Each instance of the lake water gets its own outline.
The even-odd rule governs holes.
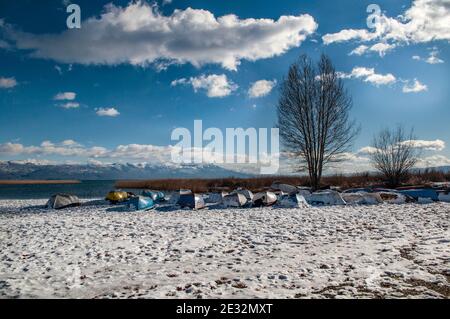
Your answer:
[[[83,181],[78,184],[66,184],[32,185],[0,185],[0,199],[37,199],[48,198],[56,193],[67,193],[75,195],[81,198],[100,198],[105,196],[109,191],[114,189],[115,180],[102,180],[100,181]],[[132,191],[131,189],[126,191]]]

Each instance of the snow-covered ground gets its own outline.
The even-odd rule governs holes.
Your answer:
[[[129,213],[100,201],[91,201],[82,207],[59,211],[48,211],[37,206],[45,204],[44,200],[2,200],[0,206],[0,297],[47,298],[59,297],[70,298],[336,298],[368,297],[373,298],[450,298],[450,203],[362,206],[345,206],[293,209],[256,209],[181,211],[163,208],[148,212]]]

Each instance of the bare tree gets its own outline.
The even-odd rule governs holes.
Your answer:
[[[343,156],[349,149],[354,139],[359,132],[359,128],[355,128],[355,122],[349,120],[349,112],[352,106],[352,98],[345,89],[342,81],[335,70],[330,59],[323,54],[316,68],[308,57],[304,55],[297,62],[290,66],[289,73],[282,83],[280,96],[277,109],[281,141],[286,151],[295,158],[298,171],[308,170],[311,186],[315,189],[319,188],[324,168],[329,164],[343,160]]]
[[[372,148],[370,152],[370,156],[374,167],[384,175],[389,186],[394,187],[398,186],[405,177],[410,169],[413,168],[419,159],[420,153],[417,149],[414,144],[415,137],[412,129],[409,134],[406,134],[404,129],[400,124],[394,129],[385,129],[375,136],[372,143]]]

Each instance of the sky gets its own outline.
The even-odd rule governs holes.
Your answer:
[[[353,98],[353,108],[350,115],[362,128],[345,163],[337,171],[366,170],[369,166],[367,151],[374,135],[384,128],[402,124],[408,129],[413,128],[417,139],[415,145],[423,151],[422,166],[450,165],[449,143],[450,95],[450,0],[379,1],[349,0],[324,1],[312,0],[278,1],[252,0],[230,1],[217,0],[193,1],[105,1],[69,0],[41,1],[19,0],[0,2],[0,160],[10,160],[90,163],[133,162],[167,162],[171,147],[175,142],[170,139],[172,130],[179,127],[193,128],[194,120],[203,120],[203,127],[232,128],[270,128],[276,126],[276,108],[280,85],[290,66],[304,53],[316,61],[323,52],[330,57]],[[81,29],[68,29],[66,7],[72,3],[81,7]],[[372,2],[380,7],[381,14],[368,22],[367,8]]]

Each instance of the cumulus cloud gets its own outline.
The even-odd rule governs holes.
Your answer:
[[[120,113],[116,108],[113,107],[109,108],[100,108],[96,109],[96,113],[98,116],[105,117],[116,117],[121,114]]]
[[[450,19],[450,6],[448,0],[414,0],[411,7],[405,11],[403,15],[393,18],[382,15],[375,27],[375,31],[371,32],[366,29],[345,29],[335,33],[327,34],[322,37],[323,41],[326,45],[337,42],[345,42],[353,40],[363,42],[380,41],[389,45],[407,45],[411,43],[425,43],[438,40],[450,41],[450,25],[448,22]]]
[[[260,80],[253,83],[248,91],[248,95],[252,98],[256,98],[263,97],[269,94],[276,85],[277,81],[275,80],[270,81],[268,80]]]
[[[205,90],[208,97],[214,98],[218,98],[225,97],[229,95],[239,87],[230,80],[229,80],[225,74],[220,75],[214,74],[208,76],[202,75],[198,77],[192,77],[188,79],[184,78],[172,81],[171,86],[184,85],[191,85],[196,93],[200,90]]]
[[[445,142],[439,139],[433,141],[421,140],[413,140],[403,142],[406,143],[411,144],[414,148],[419,149],[430,151],[441,151],[445,149]]]
[[[438,55],[439,55],[439,50],[435,47],[433,47],[427,58],[423,58],[417,55],[416,55],[412,57],[414,60],[423,61],[429,64],[439,64],[444,63],[444,59],[443,61]]]
[[[396,45],[385,43],[380,42],[373,45],[372,46],[362,45],[359,46],[349,53],[349,55],[356,55],[360,56],[364,54],[369,52],[373,52],[378,53],[380,57],[384,57],[387,52],[395,48],[397,46]]]
[[[427,85],[422,84],[421,82],[416,79],[411,83],[409,83],[409,82],[404,85],[402,90],[404,94],[405,93],[416,93],[424,91],[427,91],[428,89]]]
[[[77,142],[73,140],[69,139],[70,140],[64,140],[62,143],[62,145],[67,146],[72,146],[70,147],[76,146],[80,146],[82,145]]]
[[[62,108],[66,109],[70,109],[79,108],[79,103],[75,102],[68,102],[66,103],[58,105]]]
[[[209,63],[219,64],[228,70],[236,70],[242,60],[254,61],[281,55],[293,48],[299,47],[306,38],[315,32],[318,26],[313,17],[306,14],[295,16],[281,16],[278,20],[268,19],[242,19],[232,14],[216,17],[210,11],[190,8],[183,10],[176,10],[169,16],[163,15],[155,5],[151,5],[144,1],[134,1],[123,7],[112,4],[107,5],[99,16],[86,19],[79,30],[67,30],[58,34],[36,34],[19,31],[8,25],[2,26],[6,34],[18,49],[31,50],[32,57],[50,59],[62,63],[97,64],[115,65],[119,64],[146,65],[163,61],[180,64],[189,63],[197,67]]]
[[[371,146],[367,146],[365,147],[364,147],[358,150],[358,154],[367,155],[373,154],[377,152],[377,148]]]
[[[161,163],[166,163],[171,161],[171,152],[174,146],[161,146],[134,144],[124,145],[120,145],[112,149],[108,149],[100,146],[86,147],[79,143],[73,140],[66,140],[58,143],[47,141],[43,141],[39,146],[27,146],[20,144],[8,142],[0,145],[0,155],[31,156],[55,156],[85,158],[93,160],[100,159],[123,160],[146,160]]]
[[[374,68],[358,67],[354,67],[350,74],[343,73],[339,73],[340,78],[348,79],[352,78],[361,79],[365,82],[367,82],[377,86],[391,84],[396,82],[396,77],[390,73],[386,74],[380,74],[376,73]]]
[[[396,46],[397,45],[385,43],[380,42],[380,43],[375,44],[372,46],[371,46],[369,50],[377,53],[382,57],[389,51],[393,50]]]
[[[0,155],[36,155],[40,156],[45,155],[53,155],[77,157],[98,157],[107,152],[106,148],[100,147],[96,147],[86,148],[79,144],[71,140],[67,140],[60,143],[54,143],[50,141],[46,141],[42,142],[39,146],[25,146],[21,144],[8,142],[4,144],[0,144]]]
[[[429,156],[419,159],[417,166],[422,168],[431,167],[447,166],[450,165],[450,158],[447,157],[443,155],[431,155],[433,156]]]
[[[431,64],[439,64],[444,63],[444,61],[438,57],[439,52],[437,50],[433,50],[430,54],[428,58],[425,61],[426,63]]]
[[[367,51],[369,48],[369,47],[365,45],[361,45],[359,46],[350,52],[349,55],[356,55],[360,56],[367,52]]]
[[[419,150],[434,151],[442,151],[445,149],[446,145],[444,141],[439,139],[435,139],[437,140],[406,140],[400,144],[404,143],[410,145],[414,148]],[[371,146],[367,146],[358,150],[357,154],[365,156],[365,155],[369,155],[373,154],[377,152],[377,148],[375,148]]]
[[[322,37],[322,39],[325,45],[331,44],[337,42],[344,42],[356,39],[365,41],[369,41],[377,38],[377,35],[374,33],[372,33],[367,30],[362,29],[358,30],[352,29],[345,29],[335,33],[331,34],[327,34]]]
[[[16,80],[14,77],[7,78],[3,77],[0,77],[0,89],[7,89],[12,88],[18,85],[17,81]]]
[[[72,92],[63,92],[56,94],[53,99],[59,101],[68,100],[66,101],[71,101],[76,99],[76,93]]]

